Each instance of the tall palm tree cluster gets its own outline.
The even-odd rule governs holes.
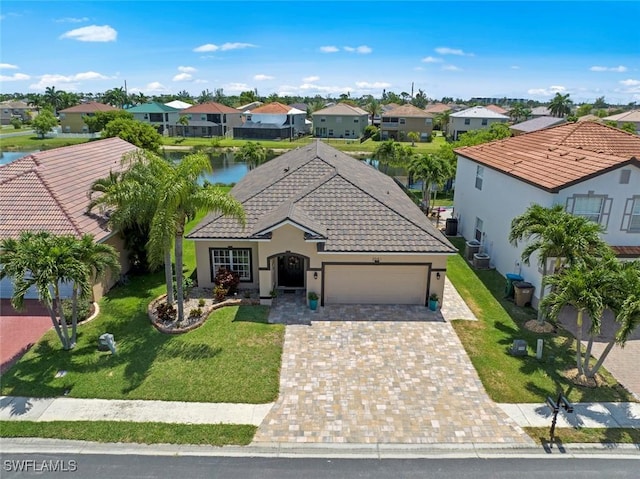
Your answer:
[[[91,235],[86,235],[79,239],[71,235],[57,236],[47,232],[23,232],[18,239],[3,239],[0,245],[0,279],[11,277],[14,282],[14,290],[11,301],[13,308],[23,309],[26,294],[31,288],[35,288],[41,301],[49,312],[54,327],[64,349],[69,350],[75,346],[77,337],[78,300],[90,298],[93,284],[108,273],[115,274],[119,271],[118,255],[112,246],[96,243]],[[62,283],[70,283],[72,287],[72,306],[71,333],[69,330],[62,305],[61,288]]]
[[[520,241],[528,241],[522,253],[522,260],[528,265],[533,254],[537,253],[543,272],[543,288],[540,295],[539,322],[544,322],[545,315],[556,322],[566,307],[571,306],[576,309],[576,362],[579,375],[593,378],[615,344],[624,345],[632,333],[640,324],[640,261],[622,262],[617,259],[612,250],[600,237],[604,230],[602,226],[583,217],[575,216],[565,211],[561,205],[547,208],[534,204],[512,221],[509,239],[515,246]],[[601,332],[603,314],[606,309],[612,310],[617,326],[617,330],[597,362],[592,365],[591,351],[594,340]],[[587,348],[583,350],[583,326],[585,314],[590,318]],[[550,272],[548,262],[553,258],[553,267]]]
[[[244,224],[245,218],[241,204],[215,186],[208,184],[201,185],[199,179],[205,173],[211,173],[212,167],[209,158],[201,153],[187,155],[178,163],[171,162],[153,153],[142,150],[123,159],[130,166],[125,171],[97,181],[92,188],[92,200],[89,206],[89,211],[99,207],[102,211],[110,211],[110,221],[114,229],[136,232],[145,238],[145,248],[149,264],[153,267],[164,265],[168,304],[177,303],[177,322],[184,321],[183,241],[186,223],[200,211],[215,212],[235,218]],[[172,248],[175,261],[175,295],[173,290],[174,270],[172,263]]]

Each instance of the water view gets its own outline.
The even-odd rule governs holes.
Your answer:
[[[0,152],[0,165],[8,164],[33,152],[33,151],[22,151],[18,152]]]
[[[237,160],[233,152],[224,152],[222,153],[208,153],[211,163],[213,169],[212,173],[202,176],[202,182],[207,181],[211,183],[231,184],[239,181],[245,176],[249,169],[247,164],[243,161]],[[178,161],[191,152],[175,151],[165,152],[166,158],[176,161]]]

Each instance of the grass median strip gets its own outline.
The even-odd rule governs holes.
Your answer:
[[[605,370],[600,370],[607,384],[596,388],[591,388],[576,386],[563,376],[562,372],[575,366],[574,337],[560,328],[557,333],[542,334],[531,332],[522,326],[527,320],[535,318],[535,311],[530,308],[521,308],[504,298],[505,279],[495,270],[473,270],[460,254],[448,259],[447,275],[479,321],[453,321],[453,325],[488,393],[494,401],[505,403],[529,403],[544,402],[547,395],[555,396],[561,389],[571,402],[614,401],[634,401],[633,397]],[[515,339],[524,339],[529,347],[529,357],[513,357],[507,351]],[[534,357],[537,338],[544,339],[543,359],[538,360]],[[464,239],[454,238],[452,242],[460,249],[464,249]]]
[[[252,440],[257,428],[251,425],[230,425],[226,424],[206,425],[173,424],[150,422],[146,423],[111,421],[99,421],[95,422],[83,421],[32,422],[28,421],[0,421],[0,437],[9,438],[28,437],[49,438],[90,441],[108,443],[120,442],[127,443],[156,444],[162,443],[175,444],[191,444],[216,446],[231,445],[248,445]]]
[[[592,443],[609,444],[613,443],[624,444],[640,444],[640,430],[632,428],[583,428],[579,429],[569,428],[556,428],[555,433],[556,440],[564,444],[575,443]],[[524,429],[531,438],[539,444],[549,441],[549,428],[531,427],[524,427]]]

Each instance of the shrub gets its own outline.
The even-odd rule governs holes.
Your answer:
[[[205,300],[204,298],[200,298],[198,302],[198,306],[201,308],[205,306]]]
[[[228,290],[222,286],[221,285],[217,285],[214,289],[214,296],[216,300],[220,302],[225,300],[226,297],[228,293]]]
[[[175,321],[177,314],[176,308],[172,304],[166,303],[162,303],[157,306],[156,310],[157,316],[160,321],[167,322]]]
[[[14,128],[15,129],[19,129],[22,127],[22,123],[21,119],[15,117],[11,119],[10,123]]]
[[[92,305],[90,299],[78,299],[78,322],[84,321],[90,316],[91,312],[91,307]],[[72,299],[62,299],[62,306],[63,312],[67,325],[72,323]]]
[[[189,277],[184,276],[183,281],[183,299],[187,298],[191,290],[194,286],[194,281]],[[177,291],[177,284],[174,280],[173,285],[174,291]]]
[[[240,281],[239,276],[236,272],[230,271],[227,268],[220,267],[217,272],[214,281],[215,284],[222,287],[226,289],[228,294],[233,294],[237,291],[237,287]]]
[[[203,312],[201,308],[195,308],[191,309],[189,314],[189,318],[197,318],[201,317]]]

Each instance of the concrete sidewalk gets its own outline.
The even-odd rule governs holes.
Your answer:
[[[120,421],[198,424],[247,424],[259,426],[275,403],[259,404],[208,403],[130,400],[81,399],[64,397],[54,398],[32,398],[0,396],[0,420],[16,420],[41,422],[52,421]],[[571,414],[561,412],[558,416],[557,427],[614,428],[640,428],[640,403],[626,403],[605,402],[601,403],[575,403],[575,412]],[[537,403],[521,404],[497,404],[520,427],[549,427],[551,423],[551,413],[546,405]]]
[[[0,420],[16,420],[41,422],[52,421],[119,421],[199,424],[243,424],[259,426],[274,403],[259,404],[208,403],[130,400],[82,399],[64,397],[52,398],[32,398],[0,396]]]

